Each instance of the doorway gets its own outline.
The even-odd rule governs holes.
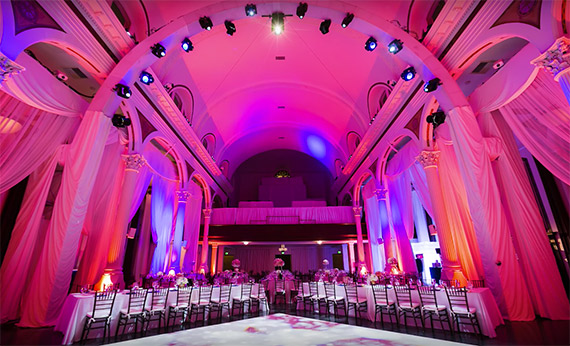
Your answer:
[[[231,264],[234,259],[234,255],[224,255],[223,260],[223,271],[228,270],[232,271],[233,269]]]
[[[333,254],[332,256],[332,260],[333,268],[336,268],[340,270],[344,270],[345,269],[344,266],[343,254],[342,253],[340,254]]]

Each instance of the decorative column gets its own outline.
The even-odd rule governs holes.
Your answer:
[[[25,68],[16,63],[4,55],[5,54],[0,53],[0,85],[9,78],[16,74],[20,73],[25,70]]]
[[[200,272],[205,273],[208,267],[207,261],[208,251],[208,236],[210,220],[212,209],[203,209],[204,223],[204,229],[202,246],[201,259],[199,269]]]
[[[354,273],[355,269],[355,259],[354,242],[348,242],[349,263],[350,272],[353,273]]]
[[[362,207],[353,207],[353,209],[355,220],[357,235],[357,242],[358,262],[358,266],[365,266],[365,261],[363,241],[362,230],[361,220],[362,218]]]
[[[218,248],[217,261],[215,273],[221,273],[223,270],[224,249],[224,245],[218,245]]]
[[[182,244],[185,224],[186,207],[188,199],[192,196],[190,192],[185,190],[176,191],[178,203],[173,224],[173,230],[171,242],[171,252],[169,258],[168,269],[174,269],[177,273],[181,271]]]
[[[566,37],[559,37],[554,43],[554,44],[541,55],[530,63],[545,69],[553,75],[555,81],[559,82],[564,93],[569,103],[570,103],[570,38]]]
[[[463,273],[458,258],[456,245],[448,221],[438,170],[440,151],[435,151],[423,150],[416,159],[423,167],[425,172],[433,210],[441,252],[442,264],[442,278],[446,280],[459,280],[462,285],[467,285],[467,280]]]
[[[351,272],[351,264],[349,260],[348,248],[348,244],[345,243],[340,245],[342,246],[343,264],[344,270]]]
[[[384,271],[388,272],[392,268],[388,261],[389,258],[396,257],[394,249],[394,245],[393,240],[395,240],[395,236],[392,235],[392,231],[390,225],[388,208],[387,201],[387,189],[383,187],[375,190],[374,193],[378,201],[379,214],[381,230],[382,240],[384,245],[385,259],[385,266]]]
[[[121,192],[121,198],[118,206],[113,233],[109,249],[105,274],[110,274],[112,283],[120,283],[124,288],[124,281],[122,269],[124,257],[127,228],[130,221],[130,216],[132,201],[140,167],[142,167],[146,162],[143,156],[137,153],[122,155],[125,162],[125,170]]]
[[[216,266],[218,254],[218,244],[216,243],[212,243],[211,261],[211,265],[210,272],[213,276],[216,272]]]

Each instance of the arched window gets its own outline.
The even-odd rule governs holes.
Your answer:
[[[186,119],[189,125],[192,126],[194,105],[194,100],[193,95],[189,88],[183,85],[175,85],[169,88],[169,93],[174,103],[181,113]]]
[[[348,151],[350,156],[352,156],[354,152],[360,143],[361,139],[360,135],[357,133],[353,131],[352,131],[347,134],[347,145]]]
[[[227,160],[223,160],[225,161],[222,161],[219,167],[222,172],[223,175],[227,178],[229,178],[229,161]]]
[[[344,164],[340,159],[336,159],[335,162],[335,172],[337,177],[339,177],[342,173],[343,167],[344,169]]]
[[[275,177],[278,178],[289,178],[291,177],[290,173],[286,170],[282,169],[283,170],[280,170],[275,173]]]
[[[203,136],[201,141],[204,147],[210,155],[211,156],[213,157],[215,152],[216,146],[216,140],[215,136],[211,133],[207,133],[204,137]]]
[[[368,103],[369,119],[371,122],[374,121],[376,116],[380,111],[383,106],[386,102],[393,88],[387,83],[380,82],[375,84],[369,89],[367,101]]]

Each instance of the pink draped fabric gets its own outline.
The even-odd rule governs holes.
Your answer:
[[[510,225],[511,233],[526,280],[533,303],[535,313],[543,317],[551,319],[570,319],[570,305],[563,286],[538,207],[512,132],[498,111],[491,114],[481,114],[478,118],[483,133],[501,138],[504,149],[503,155],[493,165],[504,207]]]
[[[114,227],[114,222],[117,208],[120,198],[122,178],[124,169],[121,160],[121,154],[124,149],[122,145],[116,143],[111,145],[106,146],[102,162],[95,182],[95,186],[100,187],[94,189],[91,195],[88,209],[83,228],[84,233],[87,234],[87,239],[86,246],[81,259],[78,270],[74,280],[74,285],[96,284],[102,276],[107,263],[107,257]]]
[[[427,184],[427,180],[424,169],[420,164],[416,162],[415,164],[411,165],[407,172],[409,174],[410,180],[412,184],[423,207],[429,215],[433,218],[433,211],[429,191]]]
[[[499,110],[515,135],[528,150],[535,157],[553,174],[568,185],[570,185],[570,106],[560,87],[547,72],[541,70],[532,84],[520,96],[501,108]]]
[[[211,224],[215,225],[236,224],[275,224],[306,223],[354,223],[354,215],[351,207],[301,207],[297,208],[225,208],[217,210],[212,215]]]
[[[82,115],[86,110],[89,104],[84,99],[62,83],[55,79],[51,73],[26,53],[22,53],[17,57],[16,62],[25,68],[25,71],[12,77],[7,79],[3,84],[3,89],[8,93],[32,107],[44,111],[66,116],[76,117]],[[43,88],[38,88],[39,84]]]
[[[380,247],[377,240],[382,237],[381,221],[377,195],[375,194],[376,186],[373,180],[364,185],[362,192],[362,196],[364,203],[368,240],[368,246],[371,257],[372,268],[369,268],[369,271],[383,271],[385,266],[384,251],[383,247]]]
[[[437,129],[437,144],[440,151],[439,172],[441,185],[446,187],[443,189],[444,200],[450,228],[453,232],[454,240],[459,260],[467,278],[472,280],[483,279],[484,273],[478,244],[469,209],[466,190],[465,190],[452,143],[449,132],[449,128],[444,124]]]
[[[152,253],[154,252],[154,243],[152,242],[150,214],[151,206],[151,196],[146,194],[146,197],[143,201],[143,209],[141,226],[136,237],[137,241],[133,271],[133,275],[136,281],[142,283],[141,279],[150,272],[150,261],[152,257]]]
[[[61,187],[56,200],[51,221],[47,232],[45,244],[42,250],[40,259],[26,293],[26,299],[23,304],[22,317],[19,325],[23,327],[37,327],[51,325],[55,323],[67,294],[77,251],[79,238],[87,211],[88,204],[111,125],[109,118],[100,112],[87,112],[80,126],[74,141],[65,155],[66,163]]]
[[[36,170],[38,166],[50,157],[60,145],[71,139],[79,123],[79,117],[64,117],[33,108],[14,98],[0,91],[0,177],[0,193],[5,192]]]
[[[14,320],[19,317],[22,294],[28,284],[32,269],[37,265],[37,254],[42,248],[46,232],[42,232],[41,223],[46,201],[55,170],[61,155],[61,150],[57,150],[50,159],[46,160],[29,178],[24,199],[13,230],[8,248],[0,270],[0,323],[4,323],[10,320]]]
[[[450,125],[451,135],[468,198],[470,210],[482,259],[486,282],[493,293],[504,316],[511,320],[534,320],[534,313],[525,281],[517,261],[513,243],[509,231],[509,226],[500,201],[500,196],[493,173],[483,138],[472,110],[468,105],[447,110],[447,121]]]

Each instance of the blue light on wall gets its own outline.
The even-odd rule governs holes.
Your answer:
[[[326,151],[326,146],[324,142],[320,137],[313,135],[309,135],[307,138],[307,145],[310,152],[314,157],[318,159],[322,159],[326,157],[327,152]]]

